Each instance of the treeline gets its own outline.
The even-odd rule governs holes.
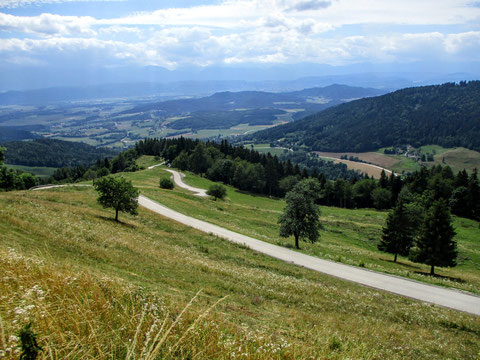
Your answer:
[[[436,201],[443,199],[450,207],[453,214],[473,219],[480,220],[480,188],[477,169],[469,175],[464,169],[455,176],[449,166],[436,165],[430,169],[423,167],[418,171],[404,178],[392,174],[388,177],[383,171],[380,180],[366,178],[358,181],[349,181],[342,179],[331,181],[321,182],[319,201],[321,205],[349,208],[365,208],[388,209],[394,206],[399,198],[407,202],[414,202],[427,209]]]
[[[275,142],[275,146],[283,146],[295,149],[305,146],[312,150],[342,152],[361,152],[375,150],[379,148],[402,144],[409,144],[415,147],[432,144],[448,147],[462,146],[480,152],[480,81],[469,81],[471,82],[447,83],[442,85],[408,88],[378,97],[362,99],[334,107],[297,121],[261,131],[246,137],[257,142]]]
[[[87,166],[82,165],[73,167],[65,167],[57,169],[52,176],[46,179],[42,179],[42,183],[67,183],[93,179],[120,172],[133,172],[141,169],[136,163],[138,155],[135,149],[129,149],[119,154],[112,159],[106,158],[97,160],[93,165]]]
[[[29,173],[18,170],[8,168],[3,165],[4,159],[5,148],[0,147],[0,191],[23,190],[28,189],[38,184],[38,179],[33,175]]]
[[[30,166],[61,167],[67,166],[72,167],[83,165],[83,166],[91,164],[99,158],[110,157],[116,156],[117,152],[110,149],[102,148],[98,148],[84,143],[42,138],[29,141],[18,141],[5,143],[4,145],[7,149],[5,153],[5,162],[10,164]]]
[[[339,171],[342,175],[347,174],[343,167],[325,162],[314,162],[308,164],[312,167],[295,165],[290,159],[283,161],[276,156],[269,154],[262,154],[250,149],[231,145],[225,140],[218,143],[181,138],[175,139],[148,139],[137,142],[135,149],[138,155],[150,155],[161,156],[177,168],[181,170],[188,170],[206,177],[214,181],[221,181],[245,191],[272,196],[282,196],[294,186],[301,179],[313,176],[324,181],[328,180],[321,170],[343,169]],[[360,179],[361,175],[351,172],[352,178]]]

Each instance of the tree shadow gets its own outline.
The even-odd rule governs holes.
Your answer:
[[[421,268],[419,266],[412,264],[402,262],[397,260],[397,262],[395,262],[392,260],[382,259],[385,261],[394,264],[399,265],[405,268],[407,268],[413,270],[415,269],[416,270],[420,271]]]
[[[236,189],[235,192],[241,194],[245,195],[249,195],[255,197],[268,199],[277,200],[281,199],[280,197],[265,195],[267,194],[257,194],[246,190],[242,190]]]
[[[416,271],[413,273],[425,276],[430,276],[434,278],[445,280],[448,280],[453,282],[462,283],[466,283],[466,280],[449,276],[442,275],[436,274],[432,275],[428,272],[418,271]]]
[[[135,229],[136,227],[135,225],[123,222],[121,220],[117,221],[119,222],[115,221],[114,217],[109,217],[101,215],[95,215],[95,217],[101,219],[105,221],[111,222],[111,223],[120,225],[131,229]]]

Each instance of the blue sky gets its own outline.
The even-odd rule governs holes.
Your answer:
[[[61,0],[0,0],[0,64],[41,67],[67,63],[110,67],[121,66],[159,66],[172,70],[184,67],[195,66],[316,63],[336,66],[360,63],[386,64],[441,61],[455,63],[480,61],[480,2],[469,0],[265,0],[168,1],[128,0],[121,1]]]

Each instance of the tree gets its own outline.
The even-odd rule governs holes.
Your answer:
[[[291,191],[287,193],[285,199],[287,204],[282,215],[279,217],[278,222],[280,225],[280,236],[287,237],[293,235],[295,239],[295,247],[299,250],[299,239],[307,239],[314,243],[318,238],[319,218],[320,212],[319,207],[315,204],[314,199],[308,191],[304,191],[303,181],[294,187]]]
[[[189,157],[189,168],[195,173],[202,175],[207,171],[211,164],[212,160],[207,154],[205,145],[203,142],[199,142],[192,153]]]
[[[168,189],[171,190],[174,188],[174,184],[172,180],[168,178],[161,178],[159,182],[160,188],[164,189]]]
[[[404,202],[400,200],[392,211],[388,215],[385,226],[383,230],[382,238],[377,248],[381,251],[394,254],[394,262],[397,262],[397,255],[407,256],[411,247],[412,247],[415,233],[415,226],[414,228],[415,221],[411,217]]]
[[[443,198],[434,202],[428,210],[423,223],[420,234],[412,251],[410,257],[413,261],[426,264],[431,266],[430,274],[434,276],[434,266],[445,266],[452,267],[456,266],[457,250],[456,245],[456,241],[453,239],[455,235],[449,210],[446,202]]]
[[[5,157],[4,156],[5,150],[7,150],[3,147],[0,147],[0,165],[3,165]]]
[[[226,188],[223,186],[219,184],[214,184],[210,186],[208,192],[207,190],[207,195],[212,196],[213,196],[215,201],[218,199],[222,199],[225,197],[226,193]]]
[[[133,215],[137,215],[138,202],[137,198],[139,193],[137,189],[133,186],[131,182],[122,177],[118,177],[108,176],[95,182],[94,188],[99,194],[97,201],[105,208],[114,208],[116,212],[115,219],[118,223],[118,212],[120,211],[128,213]]]
[[[189,158],[187,152],[183,150],[184,151],[181,151],[179,155],[173,160],[172,165],[172,166],[181,170],[184,171],[189,169]],[[169,149],[171,148],[170,146]]]
[[[374,189],[371,194],[371,199],[372,197],[373,204],[376,209],[387,209],[391,207],[391,201],[392,195],[391,191],[385,188],[383,188],[379,187]]]

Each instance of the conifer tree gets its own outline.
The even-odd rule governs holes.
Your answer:
[[[457,251],[456,242],[453,238],[456,234],[453,228],[449,209],[445,200],[441,199],[434,202],[426,214],[420,234],[411,253],[411,260],[417,262],[426,264],[431,266],[430,274],[434,276],[434,266],[448,267],[452,267],[456,266]]]
[[[383,230],[382,238],[377,248],[381,251],[394,254],[394,262],[397,262],[397,255],[407,256],[412,245],[415,232],[414,221],[410,216],[404,202],[400,200],[392,211],[388,215],[385,226]]]

